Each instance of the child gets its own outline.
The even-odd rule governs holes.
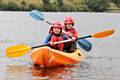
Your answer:
[[[45,44],[50,44],[50,47],[58,50],[63,51],[64,45],[63,43],[57,44],[53,44],[53,42],[57,42],[60,41],[68,39],[67,38],[67,36],[66,35],[62,33],[62,27],[63,27],[60,22],[56,21],[56,23],[55,21],[49,31],[49,34],[46,39]]]
[[[72,52],[76,49],[77,45],[75,41],[78,37],[78,32],[73,28],[74,24],[74,21],[72,17],[70,16],[69,16],[65,18],[64,23],[64,31],[68,33],[67,35],[71,40],[72,38],[72,42],[66,43],[65,44],[64,50],[67,50],[67,52]]]

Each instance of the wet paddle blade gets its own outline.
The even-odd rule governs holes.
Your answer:
[[[44,20],[44,17],[42,13],[37,10],[33,10],[31,11],[30,12],[30,16],[35,19],[38,20]]]
[[[91,51],[92,47],[92,45],[88,40],[84,39],[80,39],[78,40],[78,44],[83,50],[87,51]]]
[[[18,45],[17,45],[9,47],[6,49],[6,53],[7,57],[12,58],[19,57],[25,55],[27,52],[28,54],[29,49],[30,51],[31,49],[32,48],[27,45],[22,44]]]
[[[44,19],[44,16],[40,11],[36,10],[32,10],[31,12],[30,10],[30,15],[33,19],[41,21],[39,20],[41,20],[49,24],[50,25],[52,25],[52,23]]]
[[[114,33],[114,29],[110,29],[112,30],[108,30],[101,32],[96,33],[92,35],[90,36],[92,37],[98,38],[102,38],[112,35]]]

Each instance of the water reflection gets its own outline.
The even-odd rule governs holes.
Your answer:
[[[67,77],[66,75],[70,75],[73,71],[70,69],[74,66],[67,66],[65,67],[61,67],[47,68],[37,68],[33,67],[29,69],[32,69],[30,70],[33,77],[40,77],[46,79],[57,79],[61,80],[65,79],[65,75]]]
[[[25,65],[14,65],[10,66],[6,66],[5,72],[6,70],[4,80],[25,80],[27,78],[28,74],[26,73],[28,69],[27,68]]]
[[[75,71],[71,70],[75,67],[73,66],[61,67],[47,68],[35,68],[34,66],[20,65],[14,65],[10,66],[6,66],[6,68],[4,74],[5,75],[3,80],[29,80],[27,79],[31,80],[46,79],[53,79],[51,80],[55,79],[60,80],[64,80],[68,79],[72,80],[72,77],[70,75]]]

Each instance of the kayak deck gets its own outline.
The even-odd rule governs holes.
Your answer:
[[[73,52],[72,53],[68,53],[60,51],[53,49],[49,48],[51,47],[44,46],[46,47],[41,47],[34,50],[31,54],[31,58],[34,64],[37,65],[41,66],[42,67],[51,67],[60,66],[71,65],[77,63],[78,63],[83,60],[83,53],[78,49],[77,49]]]

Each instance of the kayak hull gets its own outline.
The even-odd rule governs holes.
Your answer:
[[[83,53],[78,49],[74,50],[76,51],[72,53],[68,53],[60,51],[53,49],[49,48],[51,47],[43,46],[45,47],[41,47],[34,50],[33,51],[31,54],[31,58],[33,63],[34,64],[41,67],[50,67],[63,66],[70,65],[78,63],[82,61],[84,56],[83,57]]]

